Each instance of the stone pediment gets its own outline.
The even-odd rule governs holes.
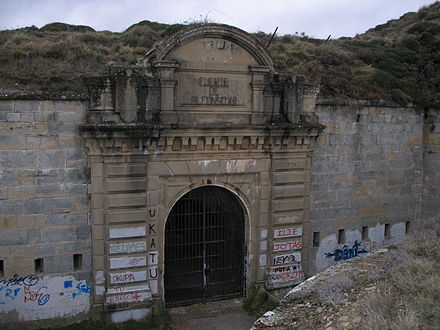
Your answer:
[[[204,56],[206,60],[210,58],[214,64],[250,64],[273,67],[273,63],[267,51],[246,33],[242,30],[231,26],[218,24],[202,24],[191,26],[183,30],[159,43],[147,56],[148,61],[182,60],[194,61],[198,66]],[[201,57],[190,57],[198,54]]]
[[[319,88],[307,86],[303,79],[290,75],[280,75],[274,70],[272,61],[266,49],[244,31],[230,26],[218,24],[199,24],[190,26],[157,44],[135,67],[125,68],[112,68],[100,77],[91,77],[87,79],[91,100],[89,115],[89,123],[135,124],[155,123],[173,127],[237,127],[250,126],[264,128],[269,122],[284,120],[286,124],[313,120],[314,104]]]

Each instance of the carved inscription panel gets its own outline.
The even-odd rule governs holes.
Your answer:
[[[182,45],[171,53],[168,58],[176,61],[180,64],[177,74],[177,107],[184,109],[200,111],[210,111],[217,109],[224,111],[246,111],[246,108],[250,108],[251,100],[251,82],[252,76],[249,71],[249,65],[257,65],[255,58],[245,49],[241,46],[228,40],[217,38],[198,38]]]
[[[213,107],[230,108],[245,107],[249,101],[249,93],[247,88],[249,79],[246,75],[238,74],[204,73],[192,73],[186,72],[180,74],[178,86],[178,100],[180,106],[202,107]]]
[[[248,71],[247,70],[248,65],[257,65],[258,63],[248,51],[233,42],[224,39],[216,38],[199,38],[181,46],[172,52],[172,53],[166,58],[179,61],[182,69],[223,69]]]

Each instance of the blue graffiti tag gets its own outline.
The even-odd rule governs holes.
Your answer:
[[[5,293],[5,297],[7,297],[11,299],[15,299],[16,298],[18,294],[21,289],[22,288],[17,288],[13,290],[8,288]]]
[[[11,278],[0,281],[0,284],[4,284],[6,286],[18,285],[33,286],[38,283],[39,280],[37,275],[29,275],[25,277],[18,277],[18,274],[13,274],[15,275]]]
[[[359,249],[361,245],[361,243],[360,243],[356,240],[351,248],[350,248],[346,245],[343,246],[342,249],[337,248],[332,252],[326,252],[325,254],[326,258],[329,258],[334,257],[335,262],[336,261],[340,261],[349,259],[357,257],[359,254],[368,253],[368,251],[363,248]]]
[[[37,292],[38,299],[37,300],[38,305],[42,306],[43,305],[44,305],[49,301],[50,297],[50,295],[46,293],[40,293],[40,290],[45,289],[46,289],[47,291],[48,287],[41,287]]]
[[[89,294],[91,293],[91,289],[90,286],[84,284],[83,285],[81,281],[75,288],[77,289],[77,292],[73,292],[71,297],[75,299],[78,296],[84,293],[85,294]]]
[[[4,291],[4,297],[4,298],[8,298],[14,300],[17,296],[21,289],[21,288],[12,289],[8,288],[7,287],[5,291],[2,290],[6,288],[2,286],[0,288],[0,292],[2,292],[2,296]],[[0,304],[5,304],[5,302],[4,301],[0,301]]]

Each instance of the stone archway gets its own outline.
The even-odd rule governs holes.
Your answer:
[[[242,295],[244,291],[245,220],[243,207],[237,197],[229,191],[223,188],[215,186],[203,186],[187,193],[175,204],[168,217],[165,229],[165,270],[164,277],[166,306],[175,306],[220,299]]]

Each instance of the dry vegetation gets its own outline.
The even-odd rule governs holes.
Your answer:
[[[440,106],[440,100],[437,92],[440,88],[440,2],[435,3],[415,13],[407,13],[397,20],[392,20],[376,27],[354,38],[346,38],[323,40],[310,38],[303,33],[292,35],[276,36],[268,48],[277,69],[305,75],[309,81],[322,84],[320,98],[367,99],[391,99],[401,104],[414,103],[420,107]],[[159,40],[181,29],[184,25],[179,24],[169,25],[147,21],[143,21],[130,27],[122,33],[115,33],[107,31],[97,31],[85,26],[76,26],[59,23],[48,24],[40,29],[34,27],[12,30],[0,31],[0,88],[4,90],[23,90],[68,91],[85,92],[80,76],[86,74],[95,73],[105,69],[109,65],[134,65],[138,57],[142,56]],[[253,35],[264,45],[268,44],[270,35],[260,32]]]
[[[365,329],[433,329],[440,325],[440,220],[427,223],[410,239],[403,242],[396,248],[390,251],[385,261],[378,270],[373,279],[377,289],[370,292],[366,299],[366,303],[359,312],[365,312],[366,316],[361,323]]]

